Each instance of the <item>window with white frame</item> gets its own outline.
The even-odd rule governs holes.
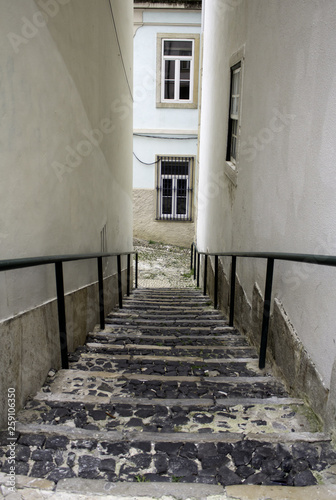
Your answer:
[[[199,52],[200,38],[199,34],[163,34],[157,34],[157,84],[156,106],[163,108],[197,108],[198,104],[199,57]]]
[[[192,157],[169,157],[159,156],[157,163],[157,219],[162,220],[192,220],[192,207],[193,159]]]
[[[228,132],[227,153],[226,160],[229,161],[235,165],[237,160],[237,154],[239,131],[239,112],[240,108],[241,88],[241,61],[231,68],[231,77],[230,98],[229,121]]]
[[[193,67],[194,45],[194,40],[186,40],[162,39],[162,101],[177,102],[192,102],[193,98]]]

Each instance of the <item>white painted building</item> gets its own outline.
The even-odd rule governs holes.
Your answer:
[[[239,251],[290,252],[336,255],[336,182],[335,169],[336,147],[336,3],[332,0],[317,2],[310,0],[204,0],[204,53],[200,142],[197,242],[200,251],[221,252]],[[272,305],[273,313],[271,351],[291,387],[308,395],[316,411],[331,425],[335,427],[336,337],[336,271],[332,268],[276,261]],[[238,293],[241,307],[237,309],[235,321],[256,340],[260,334],[258,307],[264,289],[265,261],[237,259]],[[222,258],[224,282],[229,281],[230,259]],[[221,306],[228,309],[226,295]]]
[[[201,1],[155,1],[147,2],[135,1],[134,6],[134,136],[133,144],[134,232],[135,237],[186,246],[190,245],[194,238],[195,196],[195,178],[197,154],[200,45],[201,15]]]
[[[129,0],[17,0],[13,1],[0,0],[0,27],[1,39],[0,62],[0,165],[1,173],[0,196],[0,260],[63,254],[91,253],[103,251],[119,252],[132,250],[132,110],[133,2]],[[60,366],[60,343],[58,330],[54,265],[0,272],[0,426],[4,423],[8,387],[16,388],[17,410],[27,397],[41,387],[49,370]],[[98,322],[97,261],[64,264],[68,342],[69,352],[84,342],[87,332]],[[115,306],[117,296],[115,258],[104,261],[106,284],[106,308]]]

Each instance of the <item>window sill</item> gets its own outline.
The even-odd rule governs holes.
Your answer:
[[[156,105],[157,108],[169,108],[188,109],[197,109],[197,103],[187,102],[188,103],[178,102],[174,101],[176,102],[157,102]]]
[[[237,186],[237,176],[238,178],[237,171],[237,167],[232,162],[226,161],[225,160],[224,166],[224,170],[226,175],[232,183],[236,186]]]

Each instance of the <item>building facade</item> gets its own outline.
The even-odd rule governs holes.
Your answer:
[[[201,14],[201,1],[189,1],[141,2],[135,1],[134,6],[134,128],[133,151],[134,236],[140,238],[185,246],[190,244],[194,237],[195,202],[195,176],[197,164],[200,48]]]
[[[132,54],[133,4],[131,0],[36,0],[17,0],[13,2],[1,1],[0,31],[2,38],[0,55],[1,179],[1,216],[0,220],[1,260],[41,256],[101,252],[132,251]],[[5,421],[7,387],[16,387],[17,410],[27,397],[41,387],[51,367],[60,368],[60,354],[54,265],[0,272],[0,339],[1,343],[0,382],[0,425]],[[84,343],[87,333],[98,322],[97,299],[97,263],[93,260],[80,263],[64,264],[68,342],[69,352]],[[113,295],[116,269],[114,259],[104,261],[104,274],[106,281],[106,306],[110,308],[116,304],[117,294]]]
[[[204,54],[200,140],[197,242],[200,251],[221,252],[291,252],[313,254],[336,254],[335,144],[336,118],[335,54],[336,48],[336,4],[331,0],[316,2],[303,0],[274,2],[266,0],[204,0]],[[336,300],[335,273],[333,268],[277,261],[275,267],[272,309],[270,354],[294,391],[306,394],[318,414],[330,425],[335,427],[335,406],[336,338],[334,305]],[[261,302],[265,280],[265,261],[261,259],[241,259],[237,261],[237,298],[240,304],[234,321],[256,342],[260,341]],[[223,290],[222,307],[228,309],[227,291],[230,273],[230,259],[222,257],[221,261]]]

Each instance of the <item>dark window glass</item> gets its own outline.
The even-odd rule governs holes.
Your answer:
[[[189,100],[190,96],[190,82],[185,82],[181,81],[180,84],[180,100]]]
[[[175,61],[173,60],[169,60],[165,61],[165,78],[168,80],[174,80],[175,78]]]
[[[165,83],[164,94],[164,98],[167,99],[174,99],[175,82],[174,81],[166,80]]]
[[[188,175],[188,162],[182,162],[166,161],[162,161],[161,164],[161,175]]]
[[[183,80],[190,80],[190,70],[191,66],[190,61],[180,61],[180,79]]]
[[[180,40],[173,40],[171,41],[164,41],[164,55],[167,56],[171,55],[174,56],[192,56],[192,41]]]

